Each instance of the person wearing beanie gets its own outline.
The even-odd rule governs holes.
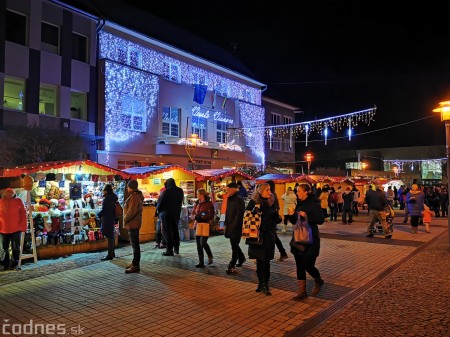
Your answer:
[[[255,245],[249,244],[248,249],[248,256],[252,259],[256,259],[256,274],[259,282],[255,292],[260,292],[268,296],[271,295],[269,287],[270,273],[270,261],[273,260],[275,252],[276,227],[278,223],[278,207],[277,209],[275,198],[270,189],[270,185],[267,183],[262,183],[257,188],[247,206],[246,209],[254,212],[257,211],[261,213],[261,223],[259,229],[260,236],[262,239],[262,245]]]
[[[144,195],[138,188],[138,182],[135,180],[130,180],[127,185],[128,198],[124,201],[124,216],[123,220],[124,226],[128,231],[131,244],[133,251],[133,260],[131,264],[126,267],[125,273],[135,273],[140,271],[140,259],[141,257],[139,241],[139,233],[142,222],[142,215]]]
[[[225,272],[229,275],[233,275],[237,273],[236,267],[241,267],[246,260],[245,256],[239,245],[242,235],[243,218],[245,210],[245,203],[243,198],[237,194],[238,185],[234,182],[232,182],[227,185],[227,192],[225,195],[222,212],[225,216],[224,224],[225,228],[224,235],[230,242],[232,253],[231,259]]]
[[[419,219],[421,216],[424,209],[424,195],[420,188],[419,188],[417,184],[412,184],[410,191],[406,194],[406,201],[408,212],[410,216],[411,228],[411,234],[417,234],[418,232]]]

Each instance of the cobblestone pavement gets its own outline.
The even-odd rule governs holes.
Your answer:
[[[161,250],[153,249],[154,242],[142,244],[142,268],[140,274],[124,274],[124,267],[130,262],[131,248],[127,245],[116,250],[117,258],[112,261],[99,261],[105,252],[78,254],[69,257],[23,264],[22,271],[0,272],[0,318],[2,334],[9,333],[19,336],[27,335],[28,329],[37,329],[37,335],[55,335],[55,325],[66,334],[89,336],[341,336],[450,336],[448,302],[450,298],[450,255],[446,218],[433,219],[432,234],[425,234],[422,226],[418,235],[409,234],[409,225],[395,222],[394,238],[388,240],[381,235],[366,239],[367,215],[361,212],[352,225],[328,222],[321,226],[322,248],[317,264],[326,283],[318,297],[309,297],[300,303],[290,300],[296,292],[295,267],[293,256],[282,262],[276,260],[272,262],[271,284],[272,297],[255,293],[256,279],[254,261],[248,260],[235,276],[226,275],[225,270],[231,256],[229,241],[222,236],[210,237],[209,242],[214,254],[214,264],[204,269],[196,269],[197,257],[195,241],[183,242],[180,249],[181,254],[174,257],[162,257]],[[287,233],[279,235],[286,248],[291,236]],[[314,283],[308,277],[306,288],[310,291]],[[246,254],[246,246],[241,244],[242,248]],[[404,220],[400,214],[397,219]],[[47,329],[45,334],[40,329]]]

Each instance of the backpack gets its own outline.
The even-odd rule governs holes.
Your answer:
[[[329,194],[329,203],[333,204],[337,204],[338,202],[338,193],[336,192]]]

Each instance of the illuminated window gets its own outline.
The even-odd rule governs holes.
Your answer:
[[[142,66],[142,56],[140,51],[134,48],[130,47],[129,49],[128,47],[128,54],[127,56],[129,65],[137,68],[141,68]]]
[[[206,133],[207,119],[197,116],[192,116],[192,129],[191,127],[192,134],[196,134],[200,136],[198,137],[203,140],[206,140]]]
[[[144,100],[135,98],[128,95],[124,95],[122,99],[122,110],[120,115],[122,128],[129,130],[144,132],[146,131],[146,106]]]
[[[228,82],[224,80],[219,80],[217,85],[216,88],[216,93],[224,97],[229,97],[229,89]]]
[[[179,137],[179,131],[180,109],[179,109],[175,107],[163,107],[162,118],[162,134],[170,136]]]
[[[87,63],[88,61],[88,41],[87,37],[76,33],[72,33],[72,59]]]
[[[70,106],[71,118],[83,120],[87,121],[87,97],[86,93],[80,92],[76,92],[72,91],[71,94],[71,104]]]
[[[8,29],[5,29],[5,37],[8,41],[23,45],[26,45],[27,20],[27,16],[8,10],[6,12],[6,22],[5,27],[8,27]]]
[[[4,84],[4,94],[3,107],[7,109],[17,110],[24,111],[25,80],[16,79],[5,77]]]
[[[163,78],[177,83],[181,83],[181,76],[180,69],[179,65],[172,63],[168,62],[164,62]]]
[[[39,113],[42,114],[53,116],[57,116],[56,110],[57,104],[57,91],[56,87],[52,86],[46,85],[41,84],[39,94]]]
[[[42,21],[41,26],[41,49],[48,52],[56,54],[59,54],[60,31],[59,27]]]
[[[194,83],[197,84],[207,85],[206,84],[206,76],[197,72],[193,72]]]
[[[216,141],[219,143],[226,143],[227,141],[227,123],[219,121],[217,121],[217,126]]]

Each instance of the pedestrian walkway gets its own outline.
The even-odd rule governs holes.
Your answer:
[[[316,263],[326,283],[318,297],[309,297],[300,303],[290,300],[296,293],[295,263],[291,254],[286,261],[272,261],[270,285],[272,297],[255,292],[257,281],[254,262],[248,259],[236,276],[224,273],[231,256],[230,242],[222,236],[210,237],[209,242],[214,254],[214,264],[203,269],[196,268],[197,254],[195,241],[182,242],[179,255],[165,258],[158,249],[153,249],[154,242],[142,244],[142,264],[140,274],[125,274],[124,269],[131,259],[132,253],[129,245],[116,250],[117,258],[111,261],[100,261],[105,252],[72,255],[71,257],[25,264],[22,271],[0,272],[0,320],[2,328],[17,335],[26,335],[25,327],[49,328],[57,324],[68,333],[86,336],[349,336],[449,336],[450,261],[446,218],[433,218],[432,234],[410,234],[409,225],[401,223],[403,215],[396,216],[393,239],[387,239],[381,234],[372,238],[365,238],[368,216],[360,213],[350,226],[337,222],[327,222],[321,226],[321,254]],[[288,249],[289,233],[279,235],[283,243]],[[313,281],[308,275],[307,290],[311,292]],[[248,248],[241,242],[245,254]]]

